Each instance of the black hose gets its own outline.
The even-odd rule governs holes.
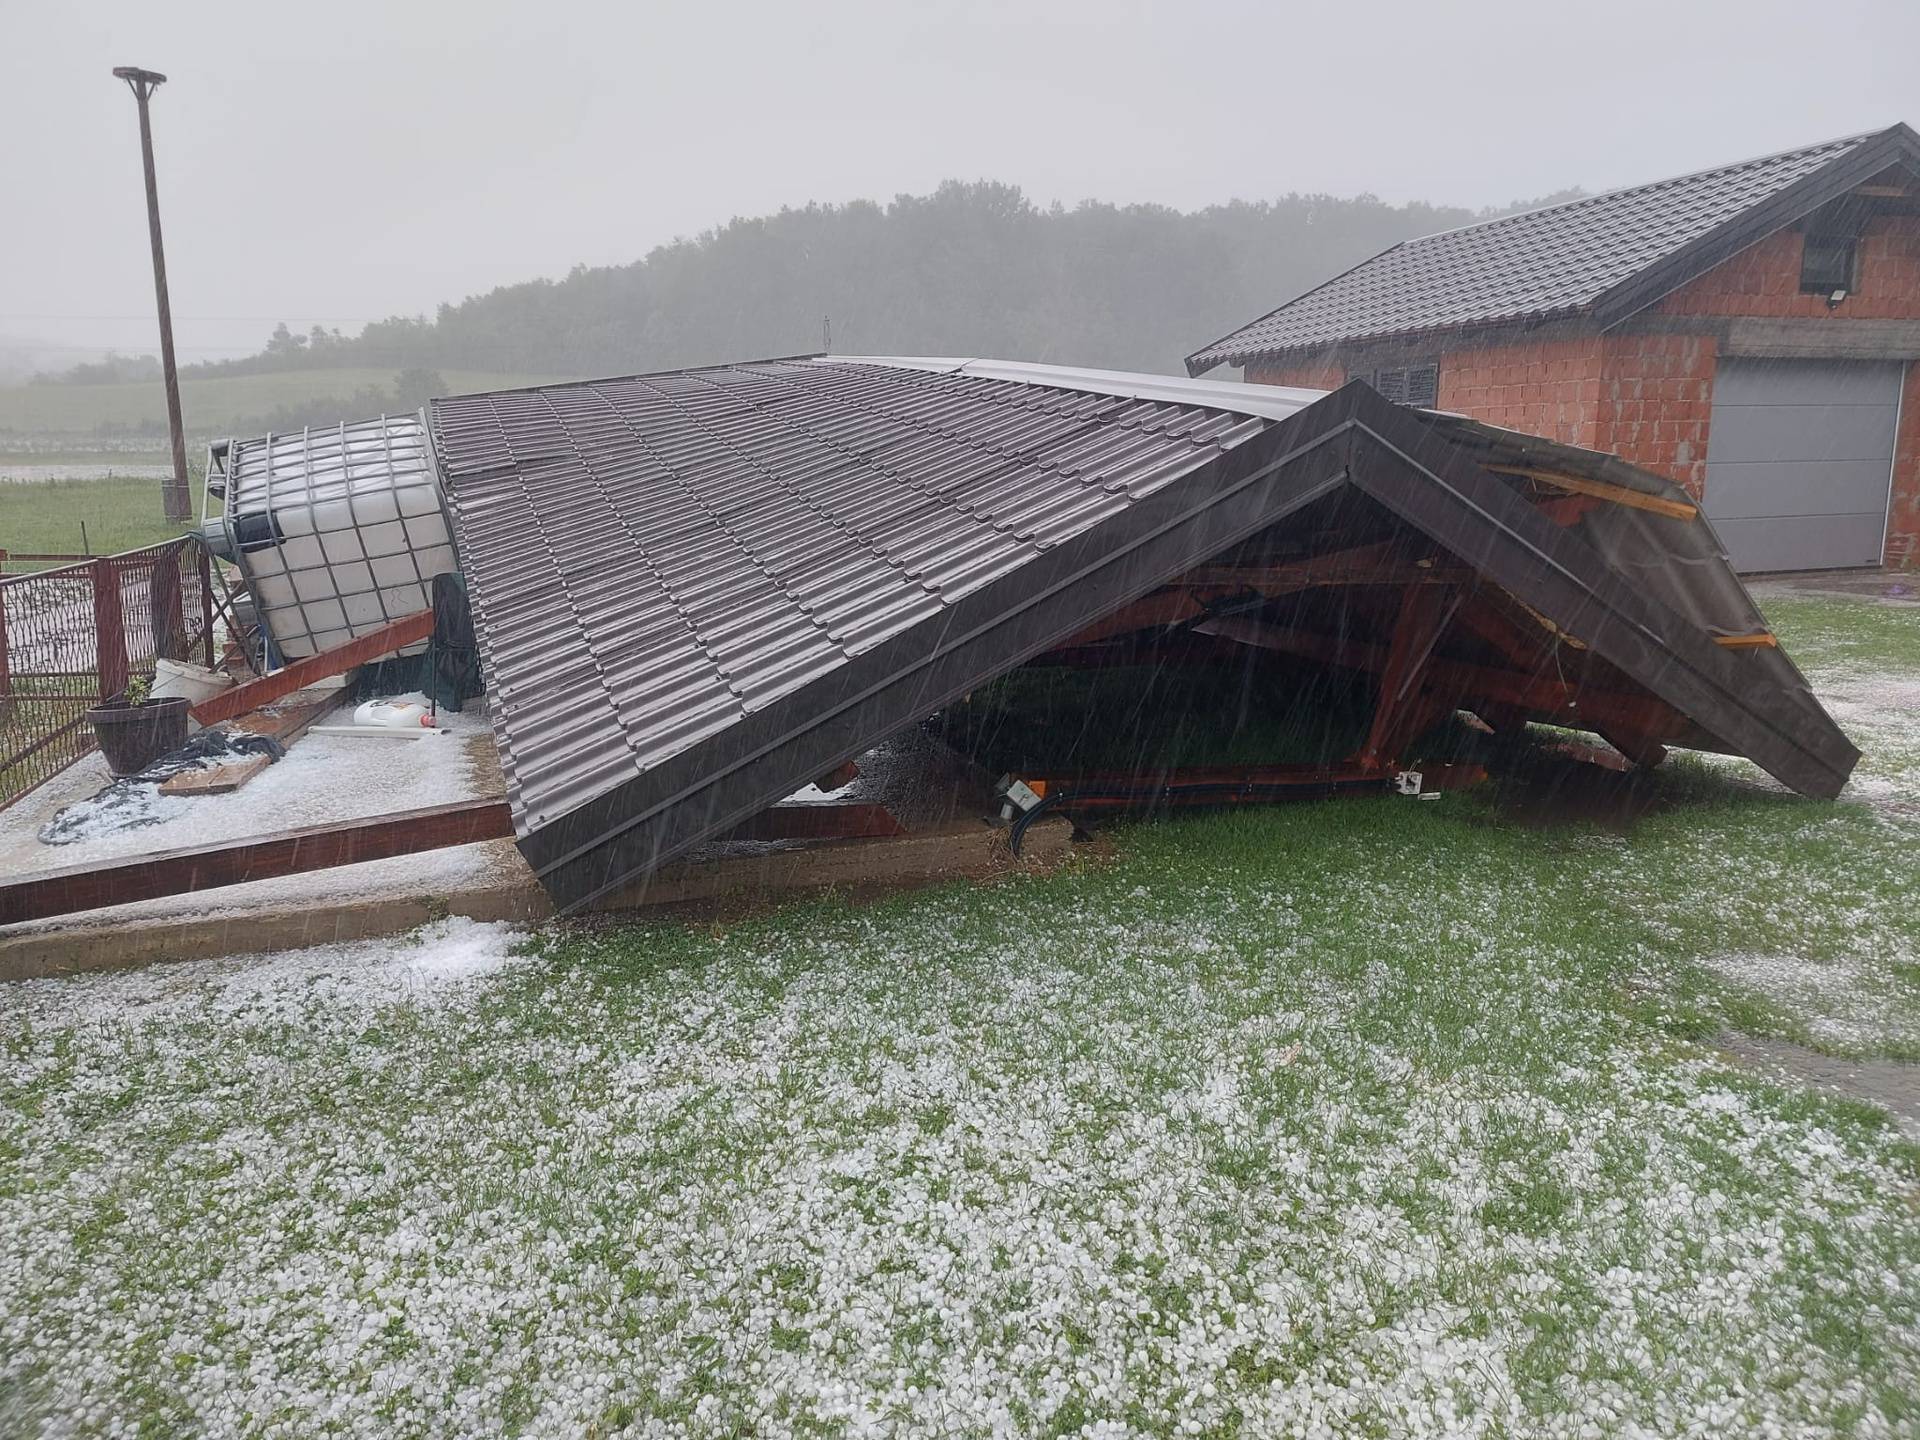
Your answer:
[[[1011,854],[1017,857],[1021,852],[1021,847],[1027,830],[1035,820],[1051,808],[1055,808],[1065,797],[1065,791],[1051,791],[1034,806],[1022,812],[1012,823],[1009,834]]]

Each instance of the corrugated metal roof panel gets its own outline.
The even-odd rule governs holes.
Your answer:
[[[444,399],[431,408],[435,446],[454,504],[495,693],[516,821],[524,833],[545,824],[915,627],[935,621],[947,606],[1220,456],[1317,396],[1240,387],[1117,375],[965,361],[798,360]]]

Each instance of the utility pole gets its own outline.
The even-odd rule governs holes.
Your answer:
[[[161,229],[148,101],[154,90],[166,81],[166,75],[134,67],[115,67],[111,74],[125,81],[137,100],[163,368],[172,454],[172,477],[163,486],[165,517],[170,522],[186,523],[191,519],[186,456]]]

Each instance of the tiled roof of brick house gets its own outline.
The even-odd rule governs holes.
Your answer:
[[[1402,242],[1188,356],[1189,373],[1282,352],[1309,350],[1342,342],[1449,330],[1467,326],[1588,315],[1607,320],[1639,308],[1740,247],[1798,218],[1895,162],[1920,167],[1920,136],[1903,124]]]

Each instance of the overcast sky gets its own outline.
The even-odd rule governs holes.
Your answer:
[[[133,63],[170,75],[154,104],[161,194],[181,358],[258,346],[275,320],[354,326],[518,280],[639,257],[654,244],[780,205],[926,191],[946,177],[1012,180],[1040,200],[1158,201],[1183,208],[1302,190],[1485,206],[1561,188],[1626,185],[1920,116],[1920,0],[1427,1],[1418,4],[1066,3],[546,3],[142,3],[0,1],[0,334],[142,350],[154,341],[134,102],[109,69]]]

